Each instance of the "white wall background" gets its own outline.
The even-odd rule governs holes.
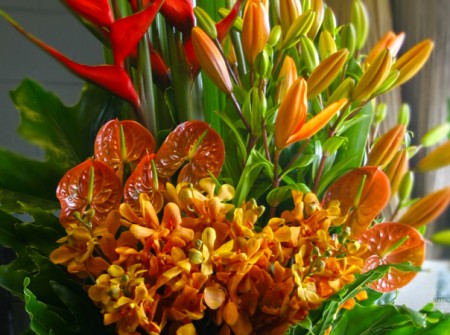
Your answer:
[[[22,79],[27,77],[39,82],[46,90],[54,92],[68,105],[74,104],[77,100],[82,86],[82,81],[29,41],[9,25],[4,19],[0,18],[0,146],[34,157],[40,157],[40,151],[21,139],[16,133],[16,129],[19,123],[19,114],[10,99],[9,92],[20,84]],[[101,63],[103,58],[101,46],[86,28],[82,26],[58,0],[0,0],[0,8],[6,12],[26,29],[34,35],[78,62],[92,65]]]

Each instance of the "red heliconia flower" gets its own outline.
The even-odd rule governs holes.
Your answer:
[[[137,111],[140,107],[140,103],[138,95],[128,74],[123,67],[116,65],[103,65],[93,66],[81,64],[75,62],[31,34],[29,33],[9,16],[5,16],[9,23],[22,34],[39,47],[52,56],[68,69],[84,79],[97,85],[130,102]]]
[[[111,40],[115,63],[120,66],[123,66],[125,58],[131,54],[136,47],[138,43],[147,31],[159,10],[164,0],[156,0],[141,11],[134,14],[115,21],[111,26]]]
[[[114,16],[110,4],[109,0],[64,0],[65,4],[73,11],[82,17],[86,19],[92,23],[96,26],[109,28],[114,21]]]
[[[168,22],[172,25],[178,30],[184,33],[189,34],[191,29],[194,25],[194,17],[192,1],[190,0],[165,0],[160,11],[162,15],[166,18]],[[135,0],[128,0],[134,12],[138,11],[137,1]],[[142,0],[142,7],[145,8],[148,4],[153,2],[150,0]]]

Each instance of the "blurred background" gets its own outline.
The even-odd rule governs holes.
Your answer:
[[[447,23],[450,12],[450,0],[365,0],[371,20],[371,29],[367,45],[369,49],[387,31],[406,32],[405,44],[400,52],[404,51],[425,38],[431,38],[435,43],[434,51],[424,69],[408,83],[380,99],[388,104],[388,116],[384,126],[386,130],[395,124],[397,112],[402,102],[410,104],[412,113],[411,128],[417,140],[430,128],[449,119],[448,102],[450,95],[450,27]],[[76,104],[83,83],[18,33],[0,18],[0,113],[1,117],[0,146],[31,157],[40,159],[43,155],[38,149],[21,139],[15,132],[19,122],[19,115],[10,99],[9,94],[24,78],[30,78],[40,83],[45,89],[54,93],[67,105]],[[33,34],[78,62],[92,65],[102,63],[103,56],[100,45],[90,33],[56,0],[0,0],[0,7]],[[441,308],[450,311],[450,272],[448,262],[450,258],[450,248],[440,247],[429,244],[427,251],[427,261],[424,267],[425,271],[416,278],[413,283],[400,293],[398,301],[418,309],[433,299]],[[10,335],[18,334],[27,329],[27,317],[24,313],[21,301],[9,295],[0,288],[0,334]],[[416,194],[424,194],[450,185],[450,168],[440,170],[429,176],[417,175],[415,189]],[[338,23],[348,22],[350,10],[351,0],[324,0],[338,15]],[[427,235],[435,231],[450,227],[450,211],[448,211],[428,228]],[[0,248],[0,264],[7,264],[15,255],[9,250]]]

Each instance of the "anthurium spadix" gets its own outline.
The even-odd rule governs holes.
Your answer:
[[[11,25],[27,38],[38,46],[57,60],[68,69],[77,75],[86,80],[106,89],[131,103],[136,110],[140,110],[140,103],[139,98],[132,82],[128,74],[123,67],[116,65],[103,65],[93,66],[76,63],[55,49],[46,44],[28,32],[16,22],[7,14],[0,10],[0,15],[4,17]]]

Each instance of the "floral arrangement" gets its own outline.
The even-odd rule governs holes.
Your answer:
[[[0,245],[13,248],[18,258],[10,264],[0,266],[0,285],[23,299],[30,318],[30,329],[36,334],[354,334],[371,333],[412,334],[431,329],[437,333],[450,325],[449,316],[428,305],[418,312],[395,304],[395,291],[412,281],[425,258],[424,227],[442,213],[450,201],[450,187],[412,200],[413,173],[430,171],[449,164],[448,142],[438,146],[411,170],[409,161],[421,147],[436,146],[450,132],[447,124],[429,131],[415,147],[408,132],[409,110],[405,104],[399,112],[398,124],[384,133],[379,132],[387,107],[375,101],[378,96],[405,83],[424,65],[434,45],[426,39],[398,57],[405,35],[387,32],[367,54],[361,53],[370,27],[362,0],[353,0],[351,22],[338,25],[332,9],[320,0],[223,1],[157,0],[152,1],[62,0],[105,47],[105,65],[78,64],[28,32],[4,12],[0,14],[22,34],[86,82],[78,105],[67,107],[33,81],[26,80],[11,94],[23,120],[18,132],[46,151],[46,161],[34,161],[1,149]],[[30,218],[18,219],[13,213],[27,213]]]

